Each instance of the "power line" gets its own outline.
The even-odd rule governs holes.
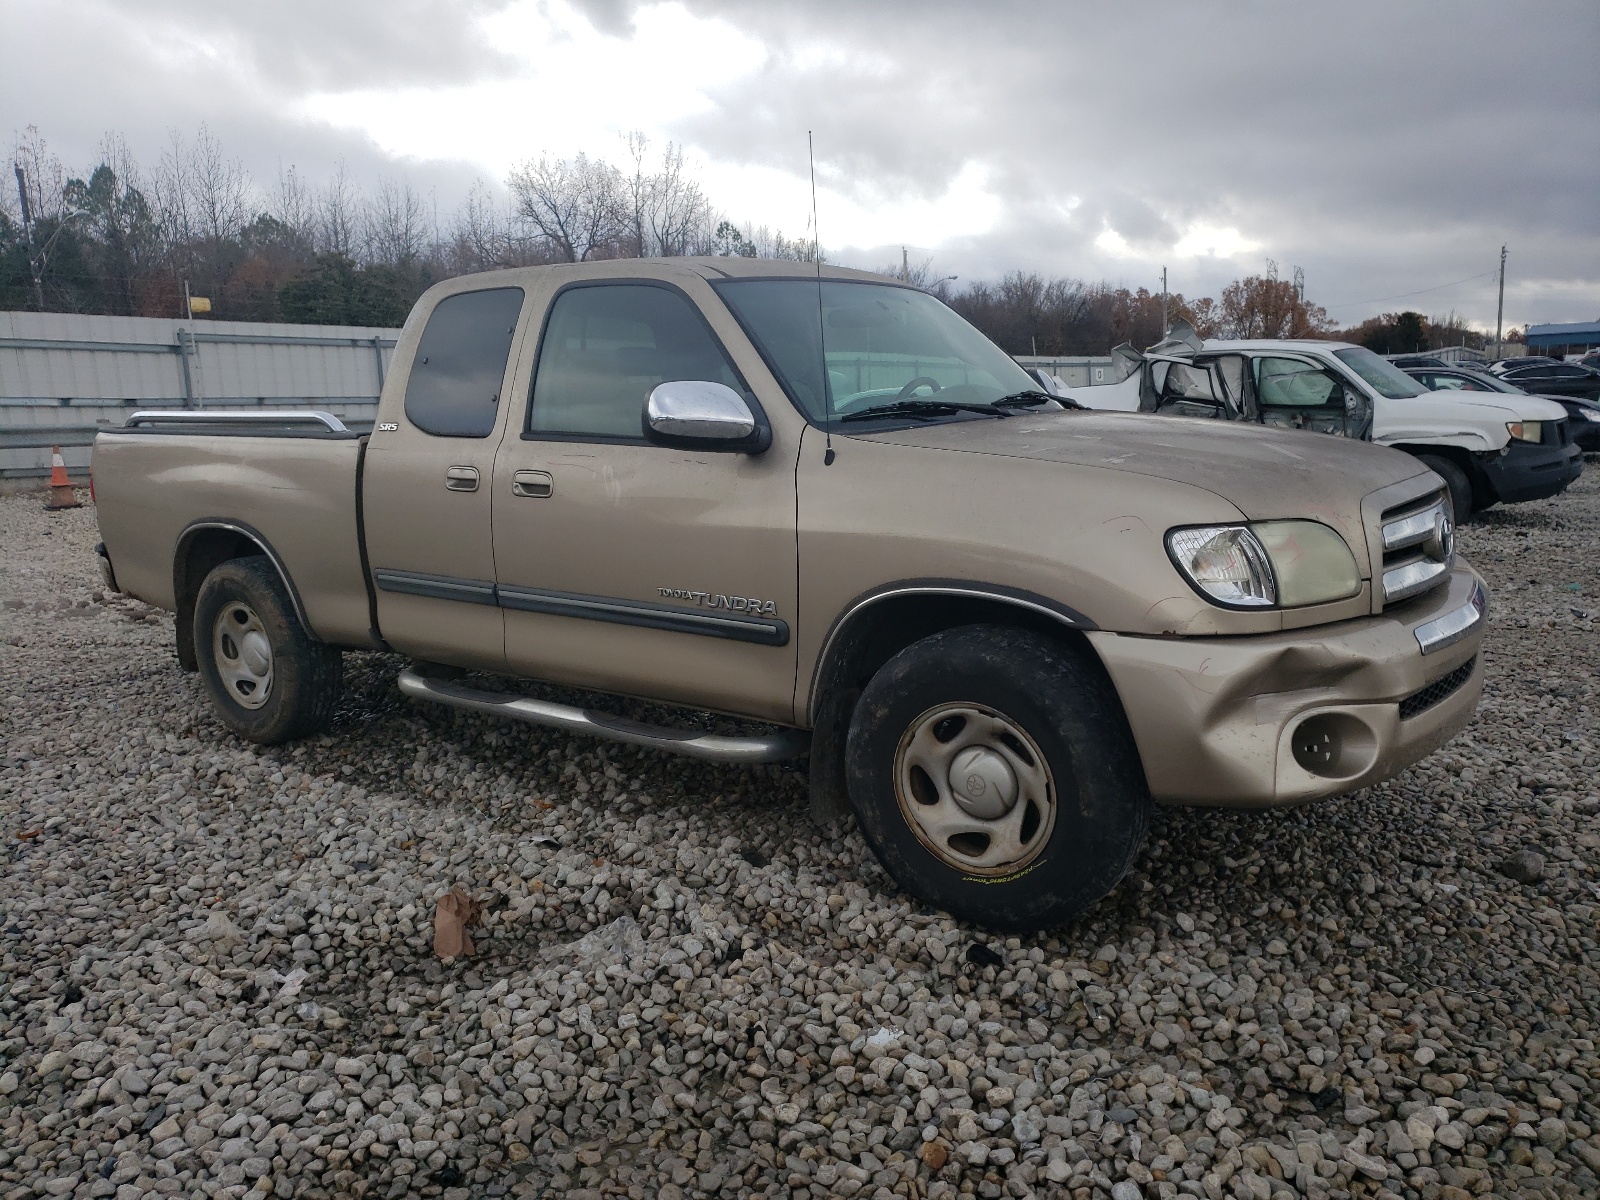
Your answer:
[[[1460,280],[1410,292],[1364,300],[1337,303],[1323,306],[1329,309],[1381,302],[1424,294],[1457,286],[1469,282],[1495,275],[1498,269],[1485,272]]]

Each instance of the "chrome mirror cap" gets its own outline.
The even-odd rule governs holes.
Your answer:
[[[668,445],[758,452],[770,444],[770,429],[744,396],[726,385],[708,381],[672,381],[656,385],[647,396],[643,417],[645,435],[652,441]]]

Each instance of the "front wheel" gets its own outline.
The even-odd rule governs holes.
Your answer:
[[[1418,455],[1419,461],[1437,474],[1445,482],[1452,506],[1452,518],[1457,525],[1464,525],[1469,521],[1475,510],[1472,483],[1464,470],[1452,460],[1434,455]]]
[[[193,624],[194,647],[200,674],[219,717],[230,730],[249,741],[267,745],[298,739],[322,730],[328,722],[342,690],[342,656],[338,650],[309,638],[296,617],[284,585],[267,558],[258,556],[226,561],[211,571],[198,591]]]
[[[963,919],[996,929],[1035,930],[1074,918],[1109,892],[1130,868],[1146,836],[1152,806],[1139,757],[1118,698],[1096,662],[1033,633],[1001,627],[968,626],[933,635],[901,651],[870,681],[854,711],[846,751],[849,786],[864,835],[884,867],[904,890]]]

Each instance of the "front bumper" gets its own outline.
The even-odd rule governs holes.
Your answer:
[[[1577,444],[1549,445],[1511,441],[1508,453],[1484,456],[1480,461],[1486,476],[1500,502],[1513,503],[1547,498],[1558,494],[1580,475],[1583,468],[1582,450]]]
[[[1393,776],[1449,740],[1471,720],[1483,685],[1480,651],[1485,627],[1482,580],[1459,559],[1446,585],[1381,615],[1280,634],[1225,638],[1160,638],[1093,632],[1088,634],[1120,695],[1139,749],[1152,795],[1161,803],[1253,808],[1288,806],[1353,791]]]

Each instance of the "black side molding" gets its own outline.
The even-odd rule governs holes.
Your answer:
[[[381,569],[373,570],[372,578],[380,590],[459,602],[498,606],[508,609],[720,638],[776,647],[789,644],[790,627],[781,620],[700,611],[642,601],[501,585],[492,582]]]

